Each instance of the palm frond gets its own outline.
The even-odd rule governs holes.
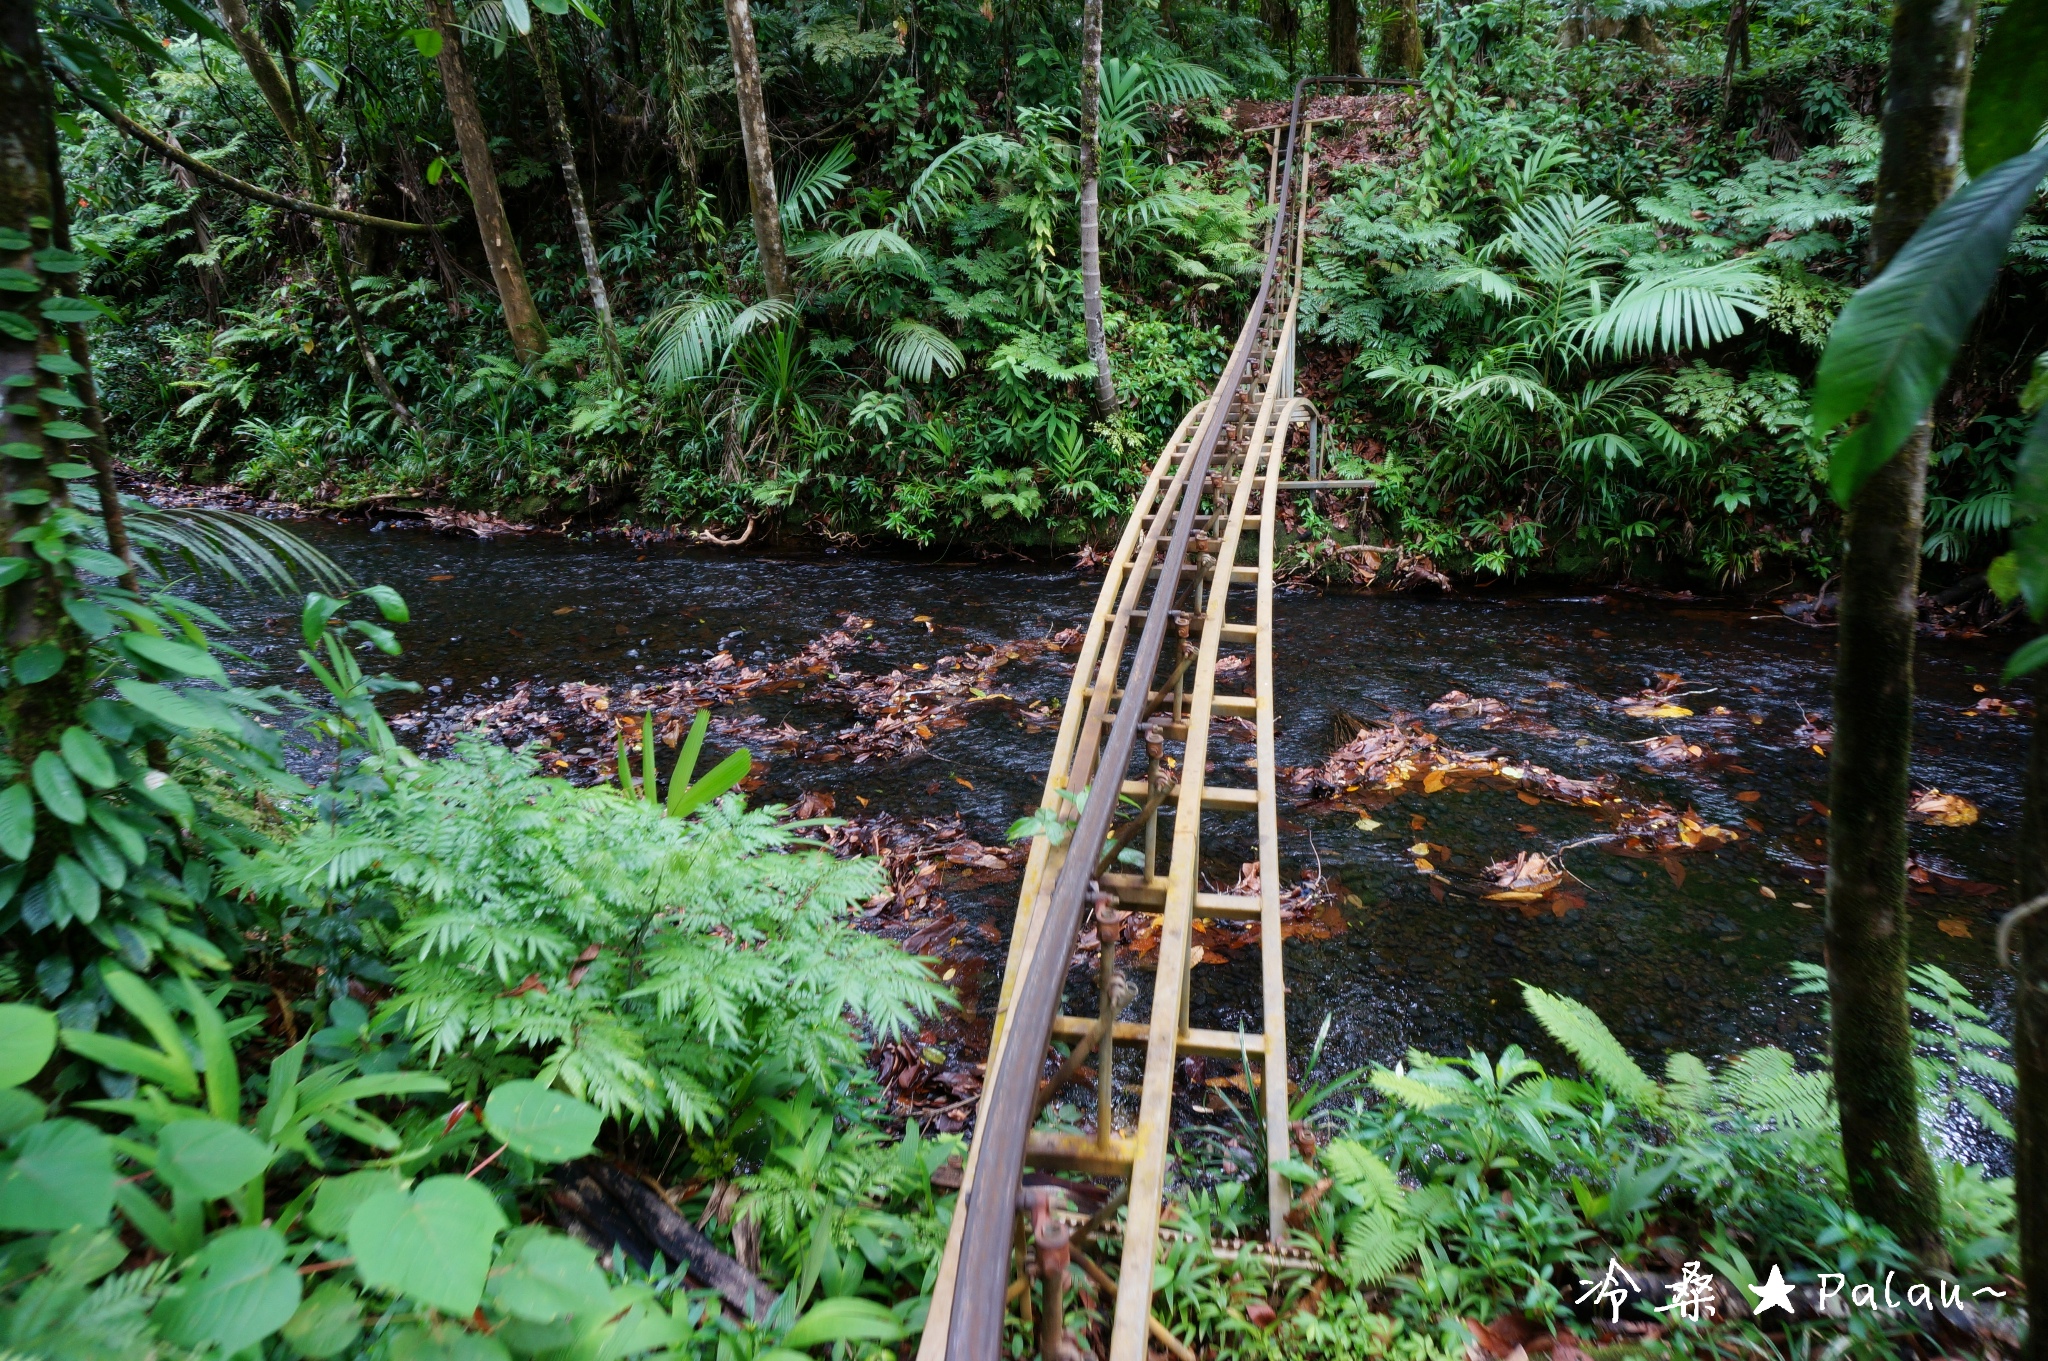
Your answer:
[[[933,327],[911,319],[898,319],[875,343],[875,349],[891,372],[916,383],[929,382],[935,370],[949,378],[958,374],[965,366],[964,356],[951,339]]]
[[[926,259],[921,251],[891,227],[863,228],[843,235],[825,234],[812,240],[798,253],[814,264],[827,270],[871,265],[888,257],[909,262],[920,274],[927,272]]]
[[[914,180],[892,216],[892,224],[899,229],[908,227],[923,231],[956,200],[968,193],[984,175],[1007,167],[1023,150],[1022,145],[998,133],[982,133],[962,139],[935,157]]]
[[[1717,343],[1741,332],[1744,314],[1759,316],[1767,310],[1760,296],[1767,282],[1750,259],[1741,258],[1636,276],[1624,286],[1610,304],[1578,327],[1578,341],[1593,355],[1615,358],[1659,351],[1670,353]]]
[[[1593,261],[1605,254],[1604,239],[1609,221],[1619,212],[1621,204],[1604,195],[1586,196],[1574,194],[1545,196],[1527,204],[1512,215],[1507,231],[1497,240],[1501,248],[1522,255],[1538,278],[1556,287],[1567,286],[1585,273]]]
[[[817,219],[851,180],[850,169],[855,159],[851,139],[843,139],[821,156],[803,165],[778,192],[780,221],[785,231],[792,232],[804,229]]]
[[[283,596],[296,595],[307,584],[331,594],[345,593],[356,585],[352,577],[323,552],[279,524],[242,512],[194,507],[160,507],[126,499],[123,517],[140,567],[159,579],[170,576],[173,560],[196,573],[218,577],[244,590],[266,589]],[[96,516],[101,508],[95,489],[74,484],[73,496],[83,511]]]
[[[648,364],[648,378],[658,386],[673,386],[710,375],[720,367],[729,344],[732,324],[738,310],[735,299],[697,294],[654,315],[645,329],[655,345]]]

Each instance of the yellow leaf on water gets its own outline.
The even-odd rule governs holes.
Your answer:
[[[1422,791],[1426,794],[1432,794],[1441,790],[1445,787],[1446,779],[1442,771],[1432,769],[1425,777]]]
[[[1950,918],[1938,920],[1936,924],[1939,930],[1952,937],[1959,938],[1969,938],[1972,934],[1968,923],[1960,919]]]
[[[1524,792],[1518,792],[1517,796],[1520,801],[1533,806],[1537,805],[1541,802],[1537,796]]]
[[[1411,854],[1418,856],[1426,856],[1431,851],[1427,842],[1419,842],[1409,848]]]
[[[914,617],[912,622],[930,622],[933,617],[928,615],[918,615]]]
[[[1486,894],[1487,901],[1525,902],[1541,900],[1545,895],[1541,892],[1529,890],[1508,890]]]
[[[1641,705],[1627,708],[1623,711],[1630,716],[1641,719],[1674,719],[1694,716],[1694,710],[1673,704],[1663,704],[1655,706]]]
[[[427,580],[431,582],[446,582],[454,579],[454,573],[446,573],[428,576]]]
[[[973,784],[964,778],[955,775],[951,778],[958,784],[970,790],[975,788]]]
[[[1431,862],[1426,859],[1421,858],[1417,858],[1414,863],[1417,870],[1424,873],[1433,873],[1435,868]]]
[[[555,609],[552,613],[558,616],[573,613],[576,608],[572,606],[566,606]]]
[[[1369,817],[1361,816],[1354,825],[1360,830],[1367,831],[1377,830],[1381,826],[1379,822]]]
[[[1965,826],[1975,824],[1979,818],[1979,810],[1974,804],[1961,796],[1943,793],[1936,788],[1914,795],[1908,811],[1910,820],[1937,826]]]
[[[948,968],[942,976],[941,982],[949,982],[953,980],[957,973],[957,968]]]

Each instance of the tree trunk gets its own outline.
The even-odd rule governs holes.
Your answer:
[[[1423,47],[1418,5],[1420,0],[1393,0],[1393,5],[1381,24],[1375,70],[1379,76],[1393,78],[1417,76],[1423,67]]]
[[[1299,34],[1301,19],[1295,0],[1261,0],[1260,11],[1261,20],[1267,31],[1267,42],[1274,51],[1287,51],[1290,55],[1289,66]]]
[[[324,207],[333,207],[333,195],[317,128],[306,115],[292,68],[281,68],[254,25],[244,0],[221,0],[221,12],[238,51],[286,139],[302,160],[301,172],[308,198]],[[417,422],[394,388],[369,340],[352,293],[351,277],[334,223],[320,218],[315,222],[328,256],[338,302],[361,359],[375,386],[404,423],[417,428]]]
[[[2016,1199],[2022,1277],[2029,1303],[2030,1327],[2021,1352],[2026,1361],[2048,1361],[2048,1253],[2048,911],[2037,911],[2015,928],[2012,944],[2018,971],[2014,999],[2014,1065],[2018,1075],[2014,1122],[2016,1127]],[[2048,676],[2035,682],[2036,714],[2025,788],[2018,882],[2020,903],[2028,903],[2048,892]]]
[[[582,257],[593,308],[597,316],[608,362],[615,371],[621,367],[613,316],[598,257],[596,244],[575,158],[573,140],[561,94],[555,57],[544,24],[544,11],[534,10],[526,43],[535,62],[551,127],[566,197]]]
[[[500,300],[515,359],[524,364],[539,358],[548,349],[548,334],[530,290],[516,243],[502,199],[477,98],[462,52],[459,26],[450,0],[427,0],[428,15],[443,42],[437,61],[487,262]]]
[[[1080,171],[1079,212],[1080,252],[1086,345],[1095,369],[1095,397],[1098,414],[1107,421],[1115,412],[1117,403],[1103,317],[1099,231],[1099,115],[1103,0],[1084,0],[1082,14],[1082,63],[1080,81],[1079,167]]]
[[[64,346],[38,308],[42,299],[56,293],[55,274],[42,271],[33,254],[54,246],[60,188],[51,98],[33,4],[0,3],[0,234],[0,267],[21,271],[37,282],[36,291],[9,291],[0,303],[33,330],[33,339],[0,330],[0,384],[26,400],[9,400],[0,411],[0,444],[17,456],[0,459],[0,560],[24,558],[32,565],[29,574],[0,593],[7,647],[18,666],[23,649],[56,647],[62,659],[54,673],[33,684],[13,683],[0,693],[0,716],[9,755],[24,773],[38,752],[50,750],[87,695],[90,682],[81,635],[63,608],[64,587],[72,579],[68,565],[42,562],[20,538],[67,503],[64,483],[50,474],[52,463],[69,460],[64,441],[44,436],[44,423],[70,418],[70,413],[36,396],[40,389],[62,386],[39,362],[62,363]]]
[[[745,154],[753,220],[760,263],[769,296],[779,298],[791,297],[763,91],[749,0],[723,0],[736,85],[735,90]]]
[[[210,222],[204,207],[198,177],[184,164],[167,158],[164,164],[180,188],[192,196],[186,211],[194,242],[193,255],[204,256],[211,254],[213,243]],[[206,306],[209,325],[218,325],[218,312],[226,284],[217,264],[195,264],[194,268]],[[173,147],[181,150],[175,131],[167,129],[164,138]]]
[[[1745,72],[1751,64],[1750,45],[1750,17],[1749,0],[1732,0],[1730,15],[1726,30],[1726,48],[1722,81],[1725,100],[1739,65]]]
[[[422,222],[428,224],[426,238],[443,286],[450,318],[459,322],[467,316],[469,310],[462,297],[463,273],[455,261],[435,223],[437,216],[420,173],[412,144],[410,131],[403,131],[396,137],[395,154],[401,190],[412,203]]]
[[[1921,1131],[1907,990],[1908,946],[1906,809],[1910,793],[1916,606],[1929,426],[1923,423],[1896,457],[1869,480],[1849,508],[1839,610],[1829,844],[1827,947],[1833,1026],[1834,1071],[1852,1202],[1859,1213],[1884,1225],[1929,1267],[1945,1264],[1938,1189]],[[1973,34],[1974,0],[1900,0],[1893,22],[1872,237],[1872,273],[1880,271],[1950,190],[1960,158],[1960,128]]]
[[[1360,18],[1357,0],[1329,0],[1327,15],[1327,37],[1328,71],[1333,74],[1346,75],[1361,74],[1359,35]]]

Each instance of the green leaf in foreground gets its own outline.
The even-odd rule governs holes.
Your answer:
[[[362,1331],[362,1311],[360,1302],[353,1289],[343,1283],[331,1281],[316,1289],[300,1306],[283,1329],[283,1339],[295,1354],[310,1361],[319,1361],[338,1355],[353,1344]]]
[[[115,1183],[111,1145],[103,1133],[79,1121],[67,1118],[43,1122],[19,1134],[10,1146],[11,1159],[0,1164],[0,1229],[33,1232],[103,1224],[112,1208]]]
[[[165,1126],[158,1139],[159,1155],[158,1176],[170,1186],[204,1201],[224,1197],[247,1184],[266,1169],[271,1159],[270,1150],[257,1138],[239,1126],[215,1119],[180,1120]]]
[[[2010,158],[2027,153],[2048,112],[2048,0],[2013,0],[2004,7],[1972,68],[1964,126],[1965,159],[1970,175],[1979,176]]]
[[[516,1151],[541,1162],[560,1162],[582,1157],[592,1150],[603,1119],[599,1109],[568,1094],[525,1080],[503,1083],[492,1092],[484,1111],[484,1123],[489,1132]]]
[[[54,1052],[57,1038],[57,1023],[54,1015],[39,1008],[17,1004],[0,1005],[0,1087],[13,1087],[29,1081],[40,1071]]]
[[[216,1347],[222,1355],[232,1356],[285,1327],[299,1308],[302,1290],[297,1272],[284,1263],[287,1243],[274,1229],[245,1226],[218,1234],[187,1264],[179,1285],[155,1311],[154,1318],[168,1339],[190,1348]]]
[[[1869,477],[1893,457],[1929,409],[2003,261],[2013,227],[2048,168],[2048,147],[2008,161],[1960,190],[1931,215],[1879,277],[1855,294],[1837,319],[1817,372],[1812,408],[1814,436],[1822,438],[1846,423],[1855,423],[1833,450],[1829,470],[1831,494],[1846,508]]]
[[[838,1297],[821,1300],[810,1308],[780,1341],[780,1346],[799,1351],[829,1342],[846,1341],[892,1342],[903,1336],[903,1325],[889,1309],[875,1301],[854,1297]]]
[[[453,1174],[429,1178],[412,1191],[387,1190],[369,1199],[354,1212],[347,1237],[360,1277],[373,1288],[412,1298],[451,1315],[467,1316],[477,1309],[490,1265],[493,1239],[507,1222],[494,1197],[477,1183]]]

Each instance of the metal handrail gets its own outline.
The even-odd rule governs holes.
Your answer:
[[[1062,994],[1085,898],[1097,868],[1095,854],[1067,854],[1045,903],[1042,924],[1012,998],[1004,1060],[991,1073],[975,1136],[975,1170],[960,1212],[965,1215],[947,1338],[947,1361],[996,1361],[1002,1354],[1002,1331],[1015,1221],[1028,1133],[1036,1112],[1040,1070]],[[1312,84],[1406,85],[1413,82],[1354,76],[1307,76],[1297,82],[1290,107],[1284,168],[1275,199],[1276,215],[1259,288],[1186,463],[1182,500],[1134,652],[1125,689],[1133,698],[1121,705],[1095,766],[1094,796],[1086,799],[1068,843],[1077,850],[1102,846],[1116,805],[1115,790],[1129,765],[1152,680],[1156,675],[1173,601],[1180,590],[1190,534],[1206,488],[1209,465],[1253,355],[1286,239],[1304,92]]]

